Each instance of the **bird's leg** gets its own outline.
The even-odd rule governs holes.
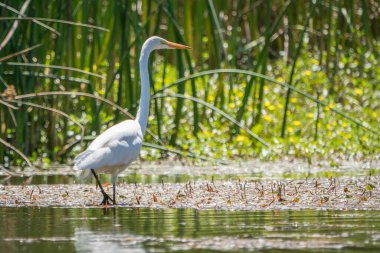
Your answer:
[[[111,181],[112,181],[113,189],[113,204],[116,205],[116,176],[112,176]]]
[[[115,201],[111,198],[109,196],[104,190],[100,181],[95,171],[93,170],[95,169],[91,169],[91,171],[95,178],[97,182],[97,184],[98,184],[103,195],[103,199],[101,203],[101,205],[108,205],[109,203],[109,199],[113,202]]]
[[[113,202],[115,206],[116,204],[116,185],[114,182],[113,187]]]

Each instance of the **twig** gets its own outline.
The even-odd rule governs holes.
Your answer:
[[[1,138],[0,139],[0,143],[1,143],[14,151],[18,154],[23,158],[30,168],[33,168],[33,166],[29,159],[18,149],[12,145]]]
[[[35,19],[32,19],[32,23],[33,22],[37,24],[54,33],[59,36],[62,35],[53,28]],[[26,16],[17,10],[5,4],[0,2],[0,6],[5,8],[17,14],[22,17],[26,17]]]
[[[5,56],[1,58],[0,57],[0,62],[2,62],[11,58],[18,55],[23,54],[24,54],[35,49],[36,48],[40,47],[43,44],[38,44],[33,46],[22,50],[9,55]]]
[[[103,27],[87,24],[76,22],[69,21],[65,20],[53,19],[49,18],[35,17],[27,17],[23,16],[25,17],[0,17],[0,20],[24,20],[39,21],[43,21],[50,22],[59,23],[77,26],[88,28],[95,29],[102,31],[109,32],[109,29]]]
[[[62,66],[54,65],[50,65],[34,63],[29,63],[11,62],[7,62],[8,65],[13,66],[19,66],[38,67],[47,68],[63,70],[76,72],[80,73],[85,74],[103,79],[105,79],[106,78],[102,75],[91,72],[76,68],[72,67]]]
[[[0,104],[2,104],[9,108],[16,110],[19,109],[19,108],[12,105],[7,102],[3,101],[5,100],[0,99]]]
[[[81,96],[93,98],[97,100],[101,101],[115,108],[123,113],[133,119],[135,118],[133,115],[128,112],[128,110],[121,107],[115,103],[109,100],[99,96],[88,93],[82,92],[59,91],[52,91],[50,92],[46,92],[32,93],[15,96],[17,97],[13,98],[17,100],[19,99],[30,98],[42,96],[52,96],[56,95],[73,96]],[[155,140],[161,144],[163,144],[163,142],[149,130],[147,128],[147,131]]]
[[[4,171],[6,173],[11,176],[22,176],[22,174],[14,172],[11,171],[7,169],[1,165],[0,166],[0,170]]]
[[[11,28],[4,39],[0,45],[0,52],[3,49],[12,37],[18,26],[19,21],[17,20],[16,19]],[[26,0],[22,6],[20,12],[18,13],[19,15],[19,17],[23,16],[28,7],[29,4],[31,0]]]

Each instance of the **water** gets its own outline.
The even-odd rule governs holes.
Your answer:
[[[315,165],[310,165],[301,161],[296,161],[288,162],[284,161],[278,162],[269,162],[251,161],[245,163],[222,166],[190,166],[174,164],[167,162],[160,164],[152,164],[146,163],[140,164],[135,164],[123,172],[119,176],[118,181],[130,184],[139,183],[147,184],[164,182],[169,183],[185,183],[189,181],[194,181],[229,180],[238,178],[249,181],[279,179],[300,179],[311,178],[352,177],[374,175],[380,174],[380,161],[362,162],[342,162],[338,165],[333,166],[326,162],[321,162]],[[28,180],[28,184],[73,184],[81,182],[75,175],[71,166],[52,166],[50,170],[36,171],[19,171],[25,176],[10,176],[0,169],[0,184],[11,185],[19,185]],[[102,182],[109,181],[109,176],[105,175],[100,175]]]
[[[12,208],[0,207],[0,252],[119,252],[283,252],[380,252],[380,211],[315,211],[310,210],[300,211],[203,211],[191,209],[133,209],[122,207],[106,209],[92,208],[85,209],[75,208]],[[324,178],[362,176],[380,174],[379,164],[342,164],[338,168],[325,165],[313,166],[292,163],[279,165],[271,164],[250,163],[239,166],[204,167],[163,165],[143,166],[126,170],[117,181],[132,184],[136,182],[145,184],[166,182],[210,181],[215,180],[226,181],[240,178],[246,180],[269,179],[304,179],[308,177],[319,177]],[[0,184],[8,185],[35,184],[74,184],[79,182],[71,170],[59,168],[41,175],[28,174],[34,177],[10,177],[5,174],[0,175]],[[102,175],[102,181],[106,182],[110,178]]]
[[[107,209],[33,208],[1,208],[0,209],[0,252],[99,252],[103,253],[110,252],[248,252],[338,252],[380,252],[380,211],[262,211],[258,212],[236,211],[202,211],[190,209],[142,209],[116,208]]]

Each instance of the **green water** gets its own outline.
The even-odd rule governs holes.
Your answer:
[[[31,208],[2,208],[0,210],[0,252],[138,252],[297,252],[380,252],[380,211],[262,211],[258,212],[206,211],[199,211],[191,209],[143,209],[115,208],[107,209]]]

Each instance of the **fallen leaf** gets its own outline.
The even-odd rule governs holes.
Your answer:
[[[329,202],[329,197],[326,196],[320,199],[321,204],[326,203],[328,200]]]
[[[373,185],[369,183],[368,183],[366,187],[366,189],[370,191],[375,189],[376,187]]]
[[[101,185],[104,187],[107,187],[111,185],[112,184],[108,182]]]
[[[135,196],[135,198],[137,202],[137,204],[141,204],[140,203],[141,196]]]

